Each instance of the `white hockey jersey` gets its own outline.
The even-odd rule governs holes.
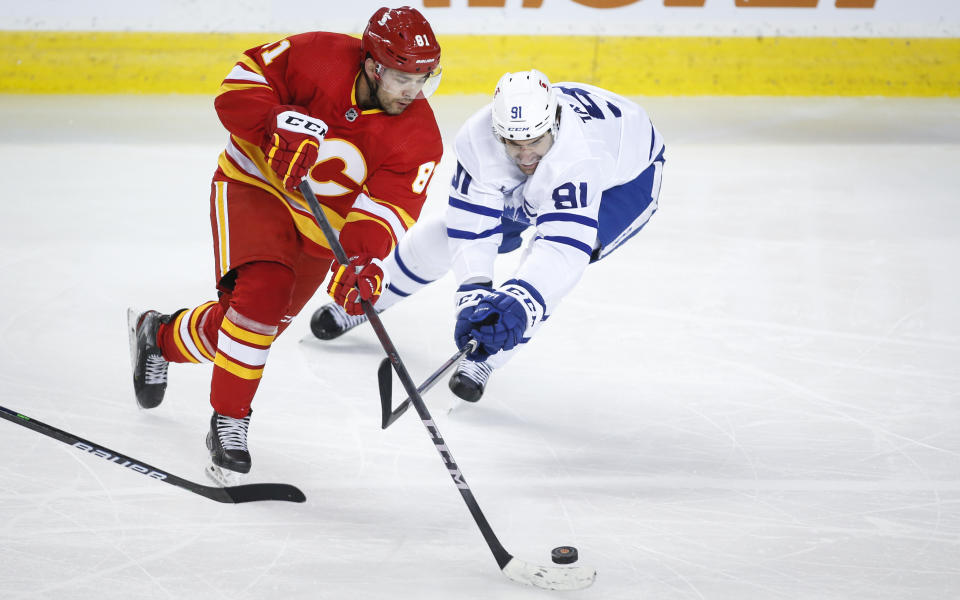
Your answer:
[[[603,191],[636,179],[659,156],[664,144],[642,107],[614,93],[582,83],[556,82],[561,115],[559,131],[551,149],[543,156],[535,172],[527,178],[512,161],[492,131],[491,104],[478,111],[462,126],[455,140],[458,168],[452,181],[446,221],[454,274],[459,285],[471,279],[493,280],[495,259],[503,237],[503,225],[511,221],[533,225],[537,229],[513,278],[520,279],[536,289],[544,299],[547,314],[579,280],[596,246],[599,208]]]

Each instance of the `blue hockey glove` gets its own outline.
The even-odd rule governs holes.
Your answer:
[[[471,334],[473,326],[469,319],[475,308],[480,301],[491,293],[492,281],[473,284],[466,284],[459,287],[455,295],[457,319],[455,325],[454,337],[457,348],[462,348],[473,338]],[[470,359],[479,361],[487,358],[490,354],[483,351],[482,346],[478,346],[477,350],[467,355]]]
[[[542,319],[545,312],[545,304],[541,295],[528,283],[518,280],[511,280],[481,299],[473,309],[468,319],[472,329],[468,334],[480,343],[482,350],[488,354],[494,354],[502,350],[510,350],[522,341],[524,333]]]

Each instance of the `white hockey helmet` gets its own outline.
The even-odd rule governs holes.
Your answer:
[[[495,91],[492,112],[492,123],[495,134],[504,140],[523,140],[536,138],[549,131],[557,134],[557,96],[546,76],[538,70],[534,70],[505,74],[500,78]]]

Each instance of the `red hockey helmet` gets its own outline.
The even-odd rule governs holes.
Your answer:
[[[383,66],[410,73],[427,73],[435,70],[439,64],[440,54],[440,47],[428,22],[419,11],[408,6],[393,9],[383,7],[377,10],[370,19],[362,37],[361,44],[364,54],[368,53]]]

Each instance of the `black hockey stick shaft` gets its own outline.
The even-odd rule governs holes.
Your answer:
[[[368,301],[361,299],[361,304],[367,317],[417,412],[442,458],[446,467],[482,534],[500,569],[504,568],[513,557],[501,544],[482,512],[470,488],[443,439],[404,365],[397,351],[374,308]],[[349,260],[340,242],[337,234],[330,224],[308,182],[303,180],[298,187],[313,214],[338,262],[342,265],[349,265]]]
[[[382,418],[382,429],[386,429],[407,411],[410,405],[410,397],[408,397],[393,410],[392,405],[392,375],[390,371],[390,363],[388,359],[383,359],[378,370],[378,378],[381,398]],[[475,340],[471,340],[465,347],[457,352],[446,361],[416,389],[418,394],[422,395],[434,386],[445,373],[455,364],[468,353],[476,349],[479,343]]]
[[[270,483],[223,487],[205,486],[182,478],[120,453],[7,408],[0,406],[0,417],[7,420],[119,465],[146,476],[187,490],[215,501],[225,503],[241,503],[270,500],[296,502],[305,502],[305,497],[301,490],[292,485]]]

